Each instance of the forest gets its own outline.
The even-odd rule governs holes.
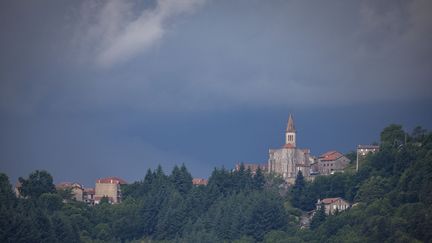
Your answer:
[[[354,242],[432,242],[432,133],[418,126],[409,134],[399,125],[391,124],[380,133],[380,151],[361,160],[359,171],[351,170],[327,176],[319,176],[312,182],[305,181],[300,172],[294,185],[288,187],[280,177],[260,171],[253,173],[242,166],[236,171],[216,167],[210,176],[207,186],[192,186],[192,177],[185,165],[175,166],[169,175],[160,167],[143,173],[142,180],[122,186],[123,203],[110,205],[106,199],[94,207],[71,199],[70,191],[56,190],[51,174],[46,171],[34,171],[26,178],[20,178],[21,185],[20,192],[23,198],[17,198],[7,175],[0,172],[0,242],[203,242]],[[310,223],[310,227],[300,227],[300,219],[305,213],[315,209],[317,200],[329,197],[341,197],[353,204],[350,209],[327,216],[321,208],[317,210]]]

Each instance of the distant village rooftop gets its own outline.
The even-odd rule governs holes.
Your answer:
[[[105,177],[107,178],[102,178],[97,180],[96,182],[99,183],[103,183],[120,184],[126,184],[128,183],[124,180],[118,177]]]
[[[343,155],[343,154],[337,151],[330,151],[328,152],[327,152],[319,156],[319,159],[322,161],[331,161],[336,160],[345,155]]]
[[[193,178],[192,183],[192,184],[196,186],[203,185],[204,185],[204,186],[208,184],[208,180],[203,178]]]

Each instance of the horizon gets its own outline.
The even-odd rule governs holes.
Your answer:
[[[40,2],[2,1],[0,7],[0,86],[0,170],[8,175],[12,183],[38,169],[47,170],[56,182],[73,181],[92,186],[98,177],[117,176],[129,182],[141,180],[148,169],[154,169],[160,164],[166,173],[170,173],[174,165],[185,164],[193,177],[208,178],[215,167],[233,168],[237,162],[266,163],[269,149],[282,147],[288,114],[293,115],[297,131],[298,148],[309,148],[315,157],[333,149],[346,154],[358,145],[378,142],[381,130],[391,124],[400,124],[408,134],[418,125],[432,131],[432,45],[432,1],[373,1],[347,2],[261,1],[257,0],[219,1],[204,0],[170,1],[153,0],[141,1],[85,1],[48,0]]]

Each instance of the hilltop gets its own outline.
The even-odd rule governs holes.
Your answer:
[[[22,181],[28,182],[22,190],[23,198],[16,198],[6,174],[0,174],[0,241],[5,242],[25,242],[32,241],[57,242],[246,242],[429,242],[432,238],[432,133],[418,127],[409,135],[399,125],[390,125],[381,132],[380,152],[366,156],[361,162],[359,171],[349,170],[344,173],[318,177],[312,182],[305,181],[299,174],[293,187],[287,187],[281,178],[272,174],[266,174],[259,169],[254,173],[242,167],[234,171],[216,168],[210,177],[207,185],[194,186],[190,174],[185,166],[177,167],[167,176],[160,167],[153,171],[147,171],[142,180],[122,187],[124,199],[122,203],[112,205],[102,199],[99,205],[93,206],[67,199],[68,195],[62,194],[53,187],[51,174],[45,172],[36,178],[32,175]],[[301,216],[316,209],[316,200],[325,198],[341,198],[353,204],[349,209],[327,215],[316,211],[309,228],[301,226]]]

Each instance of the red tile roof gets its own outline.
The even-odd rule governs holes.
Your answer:
[[[336,201],[341,200],[343,199],[339,197],[335,197],[337,198],[325,198],[320,201],[325,204],[330,204]]]
[[[338,159],[344,155],[339,152],[335,151],[330,151],[325,153],[321,155],[320,155],[319,159],[322,161],[333,161]]]
[[[192,182],[194,186],[195,185],[206,185],[208,184],[208,180],[207,179],[199,178],[193,178]]]
[[[118,177],[108,177],[106,178],[102,178],[97,180],[96,182],[99,183],[103,183],[120,184],[126,184],[128,183],[124,180]]]
[[[286,144],[282,147],[285,148],[294,148],[296,147],[292,144]]]

